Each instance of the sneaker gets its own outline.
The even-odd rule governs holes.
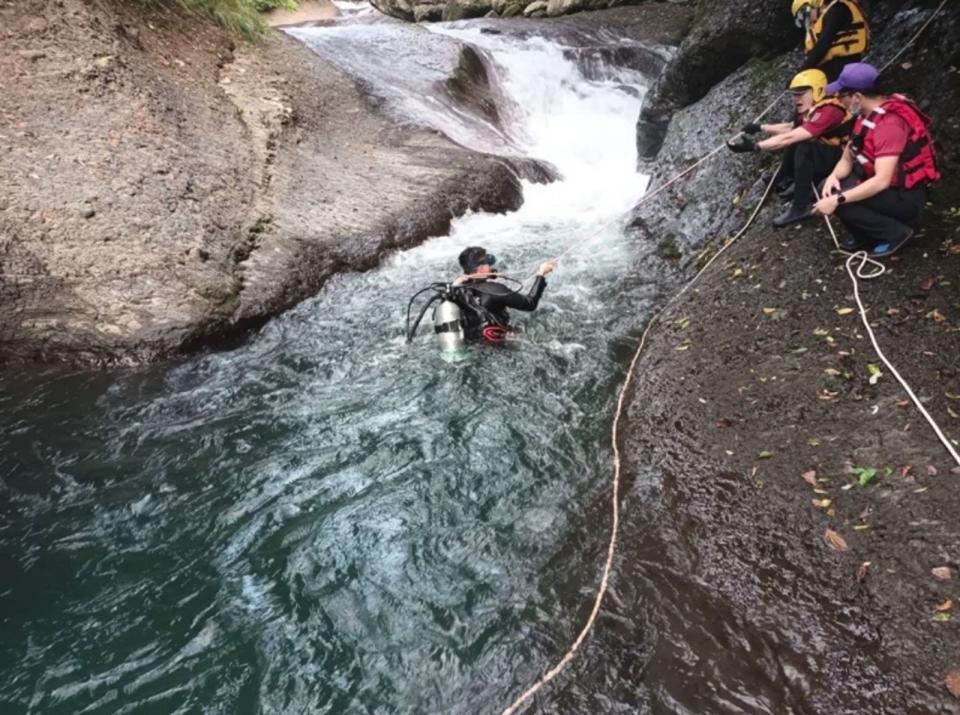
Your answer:
[[[851,253],[853,253],[864,250],[867,250],[866,244],[859,240],[851,236],[846,236],[837,240],[841,250]]]
[[[901,237],[893,241],[876,244],[868,251],[870,258],[877,258],[889,256],[897,252],[913,235],[913,230],[911,229],[904,233]]]
[[[812,209],[808,207],[800,208],[792,206],[786,211],[772,220],[772,225],[777,228],[784,227],[788,225],[806,220],[814,216]]]

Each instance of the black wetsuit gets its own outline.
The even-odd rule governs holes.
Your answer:
[[[493,335],[509,328],[509,314],[507,309],[514,309],[524,311],[532,311],[536,309],[546,286],[546,280],[541,276],[536,276],[532,285],[528,292],[524,294],[514,290],[503,284],[484,279],[472,281],[464,287],[470,294],[470,303],[464,311],[468,338],[484,337],[495,340],[483,329],[492,326],[501,330],[492,332]]]

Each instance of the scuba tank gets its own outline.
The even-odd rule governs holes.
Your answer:
[[[442,351],[446,353],[453,353],[463,351],[465,344],[465,339],[461,308],[446,295],[435,309],[433,316],[435,333],[438,335]]]

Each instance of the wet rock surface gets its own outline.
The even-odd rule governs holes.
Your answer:
[[[97,6],[69,1],[59,5],[38,1],[0,5],[0,91],[4,98],[0,122],[0,152],[4,157],[0,229],[0,353],[4,358],[56,360],[102,364],[147,361],[238,333],[314,293],[332,272],[373,266],[384,252],[445,232],[451,219],[469,210],[507,211],[522,201],[516,172],[507,162],[460,148],[434,132],[409,126],[399,129],[347,78],[290,38],[275,35],[259,46],[241,44],[193,18],[189,35],[182,32],[183,17],[170,10],[149,17],[121,3]]]
[[[944,683],[960,666],[954,609],[956,580],[940,580],[960,560],[960,471],[873,349],[857,313],[851,283],[821,219],[779,232],[769,225],[783,205],[773,196],[748,231],[663,315],[638,365],[625,434],[631,485],[623,537],[623,563],[613,614],[647,610],[641,626],[645,633],[680,629],[701,646],[694,654],[668,640],[645,656],[644,676],[666,684],[644,702],[653,711],[675,711],[678,703],[725,701],[735,712],[958,713],[960,705]],[[956,219],[960,92],[957,47],[960,12],[951,6],[924,37],[888,70],[890,82],[915,97],[932,113],[944,180],[932,194],[923,229],[898,256],[886,260],[887,274],[859,286],[879,342],[954,444],[960,437],[956,356],[960,345],[960,226]],[[747,221],[776,163],[766,156],[735,156],[725,150],[636,213],[637,240],[655,241],[665,257],[692,270]],[[706,154],[772,101],[799,63],[799,53],[747,63],[672,118],[658,160],[653,188]],[[938,3],[876,3],[873,61],[882,65],[909,40]],[[743,689],[716,686],[711,670],[733,652],[757,664],[743,674]],[[652,475],[663,476],[662,510],[646,508]],[[770,121],[788,118],[786,106],[770,115]],[[667,673],[682,681],[683,689],[670,685]],[[672,600],[666,594],[681,590],[685,598]],[[610,669],[631,667],[627,657]]]

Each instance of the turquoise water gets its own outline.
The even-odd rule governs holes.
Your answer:
[[[561,168],[564,180],[548,186],[525,186],[526,205],[513,215],[464,217],[449,235],[391,257],[376,272],[338,276],[316,297],[273,321],[237,350],[193,357],[173,366],[114,373],[25,371],[0,378],[0,701],[3,713],[321,713],[498,712],[554,661],[578,629],[591,602],[608,533],[609,426],[626,359],[658,293],[650,250],[627,240],[615,219],[642,191],[645,181],[634,172],[633,128],[643,88],[629,72],[620,83],[586,83],[556,47],[542,41],[523,48],[492,47],[517,143]],[[519,279],[573,242],[579,244],[551,278],[540,310],[517,321],[527,329],[521,341],[504,349],[476,347],[458,364],[445,363],[428,329],[410,347],[402,341],[405,301],[424,283],[455,275],[457,254],[465,245],[486,244]]]

